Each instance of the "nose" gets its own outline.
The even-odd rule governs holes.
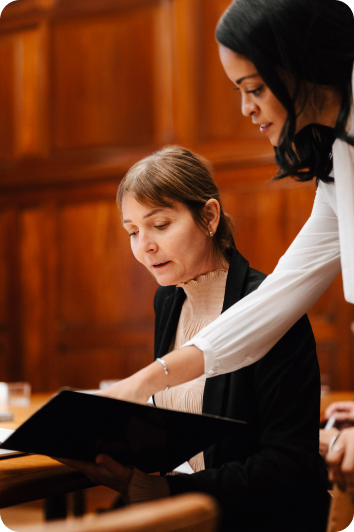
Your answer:
[[[139,236],[139,250],[144,253],[157,250],[157,245],[155,241],[151,238],[151,235],[141,230],[140,229]]]
[[[243,93],[242,94],[242,102],[241,106],[242,114],[247,117],[249,117],[256,113],[258,109],[258,106],[254,101],[251,94]]]

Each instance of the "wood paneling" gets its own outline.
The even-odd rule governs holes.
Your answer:
[[[151,72],[153,68],[153,9],[147,8],[136,12],[128,10],[121,13],[82,18],[78,20],[62,20],[53,26],[53,141],[55,149],[66,149],[113,144],[128,145],[136,145],[150,143],[153,135],[153,127],[154,103]]]
[[[57,385],[57,361],[55,355],[55,304],[57,292],[57,287],[55,283],[56,250],[55,243],[55,212],[51,205],[24,209],[20,216],[20,241],[21,287],[22,353],[23,360],[22,365],[23,377],[30,382],[35,390],[48,390],[55,389]]]
[[[9,318],[7,314],[8,302],[8,293],[7,289],[8,281],[8,260],[6,231],[8,230],[8,212],[0,212],[0,374],[7,374],[7,364],[9,357],[9,345],[8,324]]]
[[[45,59],[44,54],[44,43],[45,33],[41,27],[33,29],[24,29],[16,33],[6,33],[0,41],[0,64],[1,72],[6,72],[6,82],[1,82],[0,93],[0,113],[1,117],[0,130],[0,160],[10,161],[14,159],[25,158],[36,156],[43,156],[46,150],[46,118],[45,114],[46,106],[46,90],[44,74]]]
[[[60,250],[58,315],[63,327],[77,325],[106,325],[130,321],[130,316],[134,316],[134,321],[152,319],[153,313],[151,298],[156,288],[156,282],[149,275],[146,269],[134,259],[131,252],[128,234],[122,227],[116,203],[97,202],[83,205],[74,205],[63,207],[59,216]],[[85,255],[87,263],[80,260]]]
[[[14,153],[15,135],[15,76],[14,72],[15,64],[15,52],[13,40],[9,36],[0,40],[0,72],[7,72],[7,83],[0,83],[0,114],[1,118],[0,123],[0,160],[10,160]]]
[[[44,149],[43,112],[45,108],[46,96],[44,93],[44,89],[42,76],[43,72],[42,44],[41,40],[42,36],[39,28],[21,32],[16,36],[17,60],[16,86],[17,92],[17,125],[16,136],[17,140],[16,145],[17,156],[23,156],[24,157],[42,154]]]
[[[205,0],[205,6],[202,12],[202,16],[199,21],[200,51],[199,61],[200,81],[199,93],[201,113],[199,122],[200,132],[204,140],[228,139],[245,138],[258,138],[258,132],[249,119],[240,114],[241,94],[233,89],[233,85],[224,73],[219,58],[218,49],[214,39],[216,25],[218,20],[230,3],[229,0],[218,1],[210,0]]]
[[[128,236],[122,227],[114,196],[120,179],[133,162],[170,142],[188,146],[212,161],[224,206],[234,219],[236,243],[251,265],[269,274],[311,212],[315,185],[268,181],[276,172],[272,147],[240,110],[240,96],[222,71],[214,35],[216,22],[230,0],[19,0],[6,7],[0,20],[0,66],[2,73],[0,98],[0,380],[28,379],[36,391],[50,391],[64,385],[93,388],[103,379],[125,377],[153,360],[153,297],[157,284],[131,254]],[[353,318],[352,306],[345,304],[339,277],[310,312],[318,345],[319,361],[324,379],[334,388],[353,388],[353,340],[350,325]]]

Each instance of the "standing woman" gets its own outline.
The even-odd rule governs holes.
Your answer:
[[[354,56],[354,22],[351,10],[339,0],[235,0],[219,21],[216,33],[221,61],[228,76],[242,95],[242,111],[269,139],[275,148],[279,179],[288,176],[304,181],[316,179],[318,188],[311,216],[275,269],[256,291],[233,306],[181,348],[166,355],[164,359],[169,371],[167,376],[159,363],[154,363],[108,390],[105,395],[141,402],[161,390],[193,379],[203,374],[210,377],[237,370],[262,358],[285,333],[316,301],[342,269],[345,299],[354,304],[354,148],[354,117],[352,111],[352,76]],[[354,432],[342,432],[329,458],[337,481],[354,489]]]

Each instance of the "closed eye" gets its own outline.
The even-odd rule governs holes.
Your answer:
[[[264,84],[262,85],[256,89],[252,90],[246,91],[247,94],[254,94],[255,96],[259,96],[261,93],[264,87]],[[237,87],[233,87],[233,90],[240,91],[241,89]]]
[[[136,232],[129,233],[129,237],[130,237],[134,236],[138,234],[138,231],[134,231]]]
[[[246,92],[249,94],[254,94],[255,96],[259,96],[261,93],[263,89],[264,85],[262,85],[256,89],[248,91]]]
[[[155,225],[154,227],[158,229],[162,229],[166,228],[169,224],[170,223],[166,223],[162,225]]]

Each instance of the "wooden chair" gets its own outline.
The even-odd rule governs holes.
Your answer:
[[[346,529],[353,520],[354,510],[354,505],[351,497],[348,493],[340,491],[338,487],[335,485],[333,490],[332,499],[328,523],[327,532],[338,532]]]
[[[145,503],[138,504],[102,515],[88,515],[80,518],[76,518],[20,528],[18,532],[217,532],[220,514],[218,506],[215,500],[204,494],[186,494]]]

